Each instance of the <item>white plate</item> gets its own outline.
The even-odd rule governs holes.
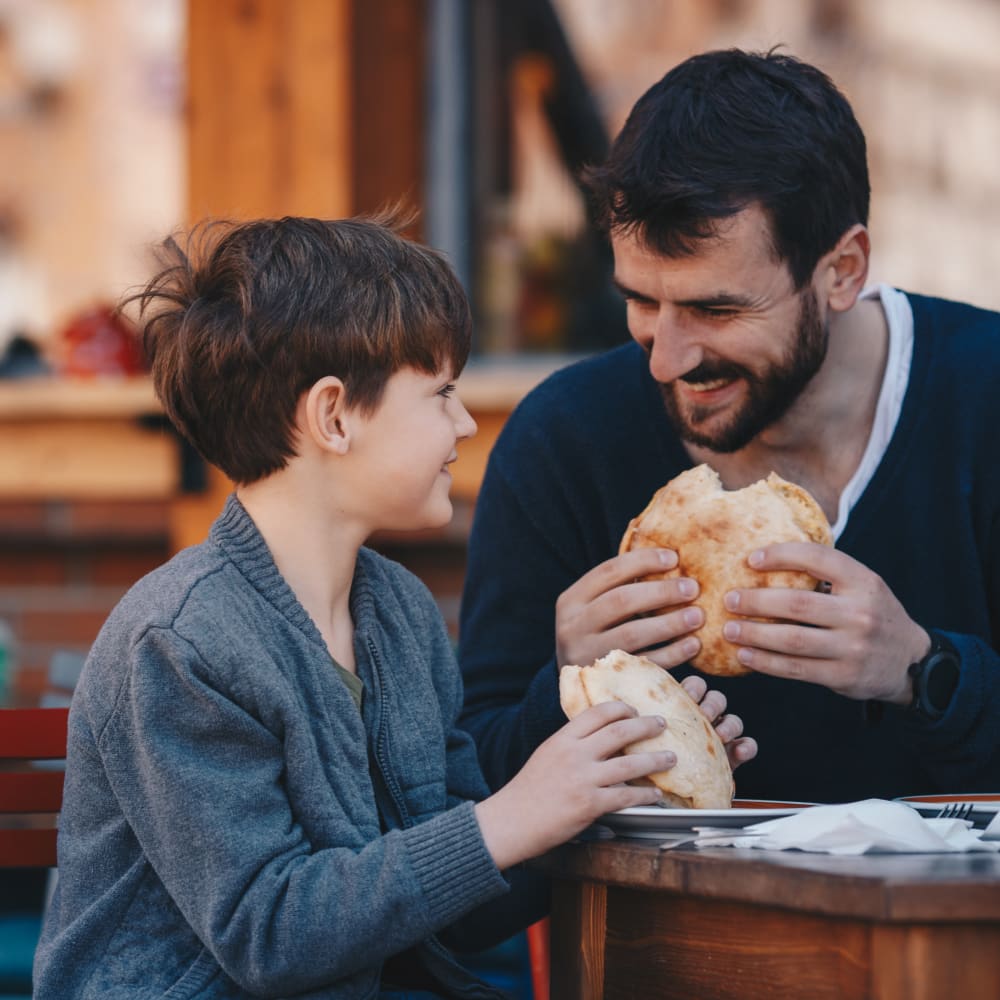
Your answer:
[[[926,817],[934,817],[943,809],[949,805],[970,804],[974,807],[975,813],[993,813],[1000,812],[1000,793],[958,793],[956,794],[933,794],[902,797],[896,800],[907,803]]]
[[[608,827],[619,836],[633,838],[650,838],[660,839],[673,834],[690,832],[696,827],[739,828],[758,822],[790,815],[811,807],[812,803],[736,799],[732,808],[715,810],[699,809],[664,808],[656,806],[639,806],[604,815],[597,821],[600,825]]]

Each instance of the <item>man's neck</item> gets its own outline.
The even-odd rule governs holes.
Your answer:
[[[726,489],[741,488],[764,477],[772,471],[810,491],[832,523],[836,520],[841,492],[858,468],[870,436],[888,357],[888,325],[879,299],[860,300],[848,313],[835,315],[831,321],[829,351],[820,370],[783,418],[738,452],[722,454],[691,445],[685,445],[694,462],[706,462],[717,470]]]

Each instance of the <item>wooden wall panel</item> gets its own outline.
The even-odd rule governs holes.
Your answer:
[[[370,213],[398,200],[410,207],[420,209],[423,201],[426,112],[427,0],[358,0],[354,10],[352,30],[353,67],[352,140],[353,211]],[[413,235],[421,235],[417,226]]]
[[[192,222],[207,216],[245,218],[298,214],[334,218],[374,210],[401,197],[418,210],[422,203],[424,127],[424,65],[426,58],[426,0],[188,0],[188,215]],[[210,468],[206,492],[178,497],[171,510],[172,548],[179,548],[202,539],[231,485],[219,471]]]
[[[188,0],[188,113],[189,215],[192,221],[208,215],[241,218],[293,214],[339,217],[352,211],[351,156],[351,0]]]

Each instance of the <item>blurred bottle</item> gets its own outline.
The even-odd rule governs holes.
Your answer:
[[[126,318],[107,305],[100,305],[75,315],[60,333],[56,347],[57,365],[60,374],[76,376],[107,375],[134,375],[145,371],[147,367],[136,331]]]
[[[14,632],[6,620],[0,619],[0,702],[5,700],[13,682],[15,653],[14,646]]]
[[[517,328],[518,306],[521,293],[520,245],[512,229],[509,205],[499,202],[492,206],[489,214],[487,235],[484,242],[482,262],[481,323],[481,342],[485,353],[499,355],[510,354],[519,348],[519,332]]]

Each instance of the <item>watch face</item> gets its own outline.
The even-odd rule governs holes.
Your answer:
[[[937,713],[942,713],[948,708],[958,684],[959,676],[959,664],[954,655],[946,651],[935,653],[927,662],[923,672],[923,683],[926,701]]]

